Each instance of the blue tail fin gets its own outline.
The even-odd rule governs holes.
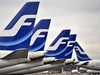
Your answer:
[[[61,55],[66,49],[66,47],[68,42],[70,31],[71,30],[63,30],[56,38],[51,44],[47,50],[46,55],[45,53],[45,57],[51,57],[60,58],[61,57],[60,53]]]
[[[76,39],[77,34],[76,36],[76,34],[72,34],[69,36],[69,40],[67,46],[65,53],[64,51],[62,55],[66,56],[65,57],[65,58],[70,59],[72,56],[74,46]]]
[[[45,44],[47,36],[50,23],[51,20],[49,19],[44,19],[40,21],[36,26],[33,31],[33,36],[32,36],[30,45],[29,50],[32,51],[43,51],[44,49]]]
[[[27,3],[26,3],[18,13],[7,26],[4,30],[0,35],[0,49],[3,50],[14,50],[20,48],[28,48],[29,46],[30,41],[31,37],[30,37],[32,34],[35,20],[39,4],[39,2],[29,2]]]
[[[81,61],[91,60],[81,47],[78,43],[79,42],[76,42],[74,47],[78,60]]]

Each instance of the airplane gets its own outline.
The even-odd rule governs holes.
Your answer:
[[[12,66],[0,69],[0,73],[6,73],[16,71],[18,70],[30,68],[38,66],[43,65],[44,62],[46,65],[47,61],[43,60],[37,61],[38,60],[35,61],[34,59],[34,61],[26,63],[24,63]],[[63,30],[56,38],[53,42],[53,43],[58,42],[54,45],[56,46],[58,46],[56,50],[61,51],[59,47],[60,42],[62,43],[62,41],[66,41],[67,40],[68,42],[68,38],[70,30],[65,31],[67,30]],[[49,58],[51,57],[46,57],[46,59]],[[66,44],[67,44],[66,42],[65,46],[66,48]],[[62,47],[64,45],[60,46]],[[49,61],[51,62],[50,59]],[[2,72],[5,71],[7,72]],[[68,35],[65,35],[66,34]],[[56,40],[56,41],[55,42],[55,40]],[[58,44],[59,45],[57,45],[57,44]],[[47,52],[48,52],[48,51],[47,50]],[[54,56],[54,58],[55,58],[55,57]],[[60,40],[60,41],[59,41],[59,40]]]
[[[16,49],[24,48],[28,48],[29,46],[31,37],[33,33],[34,25],[35,21],[38,8],[39,2],[29,2],[25,4],[22,8],[11,21],[7,26],[0,34],[0,53],[2,52],[1,50],[5,51],[8,50],[12,51]]]
[[[43,19],[39,21],[39,23],[35,26],[33,32],[34,30],[34,33],[32,37],[33,38],[32,41],[33,42],[32,45],[30,45],[28,49],[29,49],[29,58],[33,60],[40,58],[44,56],[45,51],[43,51],[45,46],[47,36],[50,23],[51,19]]]
[[[80,62],[75,65],[80,66],[84,68],[92,70],[96,70],[100,71],[100,66],[99,66],[100,64],[100,60],[94,60],[90,58],[89,57],[81,47],[78,43],[77,41],[75,44],[74,50],[75,49],[76,54],[79,61]]]
[[[45,53],[43,52],[45,44],[46,38],[47,36],[50,23],[51,20],[49,19],[44,19],[40,20],[38,24],[34,27],[34,24],[38,8],[39,2],[30,2],[26,3],[18,13],[7,26],[4,30],[0,35],[0,58],[2,58],[7,55],[13,51],[17,50],[15,49],[27,48],[29,51],[28,58],[30,58],[30,59],[35,61],[32,61],[37,63],[38,61],[40,64],[38,65],[39,64],[34,64],[38,66],[42,64],[40,63],[42,62],[39,61],[43,60],[43,56],[44,56]],[[2,68],[0,68],[1,72],[1,74],[5,71],[6,73],[9,72],[10,69],[7,70],[9,71],[3,70],[8,68],[6,67]],[[47,56],[49,58],[45,58],[48,59],[44,62],[43,63],[51,62],[51,60],[50,62],[51,58]],[[13,66],[9,66],[7,67],[11,67]],[[13,69],[14,71],[14,68],[10,68]],[[62,40],[58,41],[61,42],[61,41]],[[55,60],[54,58],[53,61]],[[42,59],[40,59],[41,57]],[[30,63],[29,61],[28,63]],[[28,67],[30,67],[29,65]],[[72,63],[72,60],[71,61]],[[25,63],[26,65],[26,62]]]
[[[4,30],[5,31],[1,32],[0,37],[0,68],[1,68],[14,65],[19,64],[21,63],[30,61],[31,60],[27,59],[28,53],[27,49],[25,49],[24,48],[25,45],[25,48],[28,48],[29,40],[30,42],[31,37],[27,38],[28,34],[31,34],[32,29],[34,25],[35,20],[35,16],[33,16],[37,14],[37,10],[39,3],[37,2],[29,2],[27,3],[26,3],[18,13],[7,26]],[[28,32],[22,32],[22,30],[26,30]],[[26,40],[20,41],[25,38],[26,38]],[[31,25],[28,24],[30,23]],[[22,27],[20,26],[23,25]],[[31,9],[28,9],[29,8]],[[21,50],[18,50],[19,49]]]
[[[11,72],[8,74],[28,74],[33,73],[40,72],[48,70],[59,67],[73,63],[74,59],[71,59],[71,54],[73,53],[71,53],[74,46],[75,41],[76,37],[76,34],[73,34],[69,35],[70,30],[63,30],[54,41],[54,42],[51,43],[49,47],[46,51],[47,51],[45,54],[45,58],[51,57],[55,57],[56,60],[50,63],[45,64],[40,66],[34,67],[30,67],[32,68],[17,71]],[[69,40],[69,44],[68,42]],[[60,35],[62,36],[59,36]],[[70,52],[67,52],[68,51]]]
[[[0,70],[4,70],[0,72],[0,73],[6,73],[10,71],[19,70],[21,69],[29,68],[33,66],[38,66],[44,63],[43,62],[41,62],[43,58],[43,56],[42,57],[39,57],[37,58],[38,55],[34,56],[33,58],[30,57],[31,60],[33,61],[25,62],[26,63],[18,64],[18,65],[8,66],[8,67],[0,68]],[[42,24],[45,24],[45,25],[47,26],[49,25],[49,23],[47,23],[48,25],[46,25],[46,22],[50,21],[50,20],[41,20],[41,22],[38,24],[43,26]],[[50,62],[52,60],[52,58],[50,58],[48,59],[46,58],[46,59],[44,59],[47,64],[48,61]],[[40,53],[41,50],[37,52]],[[32,52],[35,52],[32,50]],[[6,72],[4,72],[5,70]],[[54,59],[53,60],[54,61]],[[45,23],[44,22],[45,22]],[[38,25],[37,25],[38,26]],[[44,45],[44,44],[43,44]],[[42,50],[43,51],[43,50]],[[36,52],[35,53],[36,53]],[[33,54],[33,53],[32,53]]]
[[[0,64],[0,68],[2,68],[18,64],[23,63],[26,61],[27,62],[33,61],[35,62],[34,60],[38,61],[38,58],[39,60],[40,61],[39,57],[40,58],[43,58],[44,54],[44,52],[43,52],[47,36],[50,23],[51,19],[43,19],[39,21],[35,27],[34,26],[35,21],[38,8],[39,2],[30,2],[26,3],[18,13],[7,26],[4,30],[0,35],[0,58],[2,59]],[[27,48],[28,52],[28,57],[27,57],[28,59],[25,58],[21,59],[23,56],[23,54],[20,55],[22,55],[19,59],[18,57],[15,59],[10,59],[8,60],[3,58],[8,57],[7,55],[14,53],[12,52],[17,53],[18,48],[23,50],[23,48]],[[15,57],[14,54],[13,57]],[[46,61],[48,60],[49,62],[48,58]],[[19,54],[18,56],[20,56]],[[21,50],[20,51],[21,53]]]
[[[40,20],[36,26],[34,28],[34,25],[35,21],[38,8],[39,4],[39,2],[27,2],[17,14],[7,26],[4,30],[0,35],[0,58],[2,58],[13,51],[15,51],[17,49],[26,48],[30,51],[28,55],[30,56],[28,57],[35,59],[33,58],[38,58],[43,56],[44,54],[44,53],[40,51],[41,52],[35,52],[38,50],[44,50],[45,43],[47,36],[50,23],[51,19],[44,19]]]

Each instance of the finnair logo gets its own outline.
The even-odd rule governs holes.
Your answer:
[[[75,42],[76,41],[68,41],[67,47],[73,47]]]
[[[70,38],[66,37],[67,38],[63,37],[59,39],[54,46],[49,46],[48,50],[57,50],[58,47],[62,44],[66,44],[67,46],[67,43],[62,40],[68,40]]]
[[[25,22],[26,19],[31,18],[36,18],[36,15],[25,15],[21,17],[13,27],[12,29],[8,30],[4,30],[0,35],[1,37],[4,36],[2,37],[7,36],[15,36],[18,32],[21,27],[21,26],[25,25],[23,26],[29,26],[33,23],[31,22]]]
[[[30,45],[34,44],[35,40],[38,38],[43,38],[47,35],[40,34],[43,32],[46,32],[47,34],[48,30],[49,29],[41,29],[37,30],[34,34],[31,39]]]
[[[75,50],[80,52],[80,54],[84,54],[86,53],[82,51],[78,46],[74,46],[74,48]]]

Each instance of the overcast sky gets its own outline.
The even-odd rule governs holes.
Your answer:
[[[99,59],[100,59],[100,41],[100,9],[100,0],[40,0],[40,2],[39,10],[38,11],[36,23],[41,19],[43,18],[48,19],[48,18],[52,19],[51,22],[50,28],[49,30],[49,34],[47,40],[46,47],[46,49],[49,45],[59,33],[62,29],[71,29],[71,33],[73,33],[77,34],[77,40],[80,44],[82,47],[90,57],[94,59],[94,58]],[[0,0],[0,32],[4,29],[11,20],[21,8],[26,2],[33,1],[39,1],[39,0]]]

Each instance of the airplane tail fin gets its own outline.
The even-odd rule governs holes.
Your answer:
[[[45,52],[45,57],[53,57],[58,58],[63,57],[62,53],[66,50],[66,47],[68,42],[70,31],[71,30],[63,30],[56,38],[50,45],[49,48],[48,47],[46,54]]]
[[[76,42],[74,47],[78,60],[81,61],[91,60],[89,57],[84,51],[78,43],[79,42]]]
[[[22,58],[27,58],[28,54],[28,50],[26,49],[19,49],[21,50],[17,50],[13,52],[2,58],[2,59],[7,60],[15,59]]]
[[[30,2],[26,3],[18,13],[7,26],[4,30],[0,35],[0,49],[3,50],[13,50],[23,48],[28,48],[29,46],[30,41],[31,37],[30,37],[32,34],[34,27],[34,25],[35,21],[38,8],[39,4],[39,2]]]
[[[7,30],[11,29],[22,16],[29,15],[33,17],[31,18],[34,18],[33,21],[36,17],[36,16],[38,8],[39,2],[27,2],[22,8],[16,15],[8,25],[5,29],[6,30]],[[25,21],[26,22],[28,19],[25,20]],[[32,19],[29,20],[31,21]],[[33,15],[34,16],[32,16],[32,15]],[[28,22],[29,22],[29,21],[28,20]],[[33,22],[33,24],[34,24],[34,23]]]
[[[33,31],[33,36],[32,36],[30,45],[29,50],[32,51],[43,51],[44,49],[45,44],[48,32],[48,31],[50,24],[51,19],[43,19],[39,21],[39,22],[35,27]]]
[[[65,53],[64,56],[65,54],[65,58],[70,59],[72,56],[74,45],[76,40],[76,36],[78,35],[75,34],[70,34],[69,39],[66,50],[64,53]]]

